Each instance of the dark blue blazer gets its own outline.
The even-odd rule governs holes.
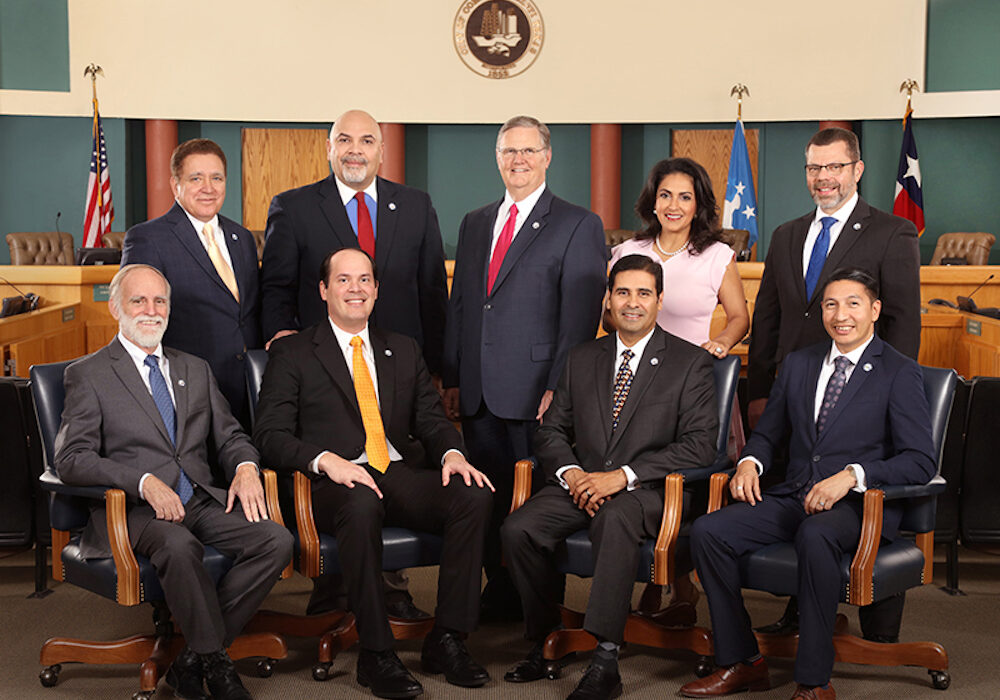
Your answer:
[[[839,399],[829,415],[825,430],[818,435],[814,418],[814,403],[821,365],[831,346],[830,340],[790,354],[786,357],[761,419],[747,443],[742,456],[755,456],[768,470],[776,448],[789,438],[789,462],[785,481],[768,490],[767,494],[788,495],[834,474],[854,462],[864,467],[868,489],[885,485],[926,483],[934,476],[936,463],[928,408],[919,365],[876,336],[862,355]],[[887,500],[884,510],[882,535],[889,538],[895,537],[901,514],[901,503]],[[846,498],[862,517],[863,504],[859,494],[850,492]]]
[[[261,347],[258,265],[255,242],[251,233],[235,222],[220,215],[219,220],[232,262],[240,294],[239,303],[223,283],[189,219],[179,204],[175,204],[164,216],[131,227],[124,240],[122,264],[144,263],[160,269],[171,285],[171,308],[168,327],[163,340],[164,345],[201,357],[209,363],[221,391],[232,407],[234,414],[244,426],[249,426],[249,413],[245,387],[244,354],[246,350]]]
[[[542,393],[556,388],[571,347],[595,337],[606,283],[607,252],[602,222],[594,213],[556,197],[546,188],[514,239],[504,259],[490,296],[485,291],[494,223],[502,200],[468,213],[461,222],[445,338],[444,386],[459,386],[462,415],[474,415],[483,399],[493,415],[510,420],[534,420]]]
[[[370,323],[378,328],[410,336],[420,344],[430,372],[440,374],[447,295],[447,283],[442,242],[436,213],[427,193],[379,177],[377,181],[376,252],[375,258],[379,280],[379,292]],[[328,252],[348,247],[360,248],[332,174],[331,175],[321,181],[278,194],[273,198],[268,212],[267,233],[261,268],[262,298],[262,323],[265,340],[281,330],[301,330],[326,319],[327,311],[318,288],[320,265]]]

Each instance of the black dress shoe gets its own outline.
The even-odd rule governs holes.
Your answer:
[[[558,669],[570,662],[577,655],[573,652],[556,660],[545,660],[543,654],[543,647],[544,641],[535,644],[529,652],[527,657],[518,662],[513,668],[505,673],[504,680],[508,682],[520,683],[536,681],[549,676],[549,668]]]
[[[165,682],[173,688],[175,696],[189,700],[209,700],[204,691],[202,662],[200,656],[186,646],[174,660],[164,678]]]
[[[409,620],[424,620],[432,618],[430,614],[416,607],[412,600],[407,597],[401,599],[390,601],[386,601],[386,613],[391,617]]]
[[[622,686],[620,676],[616,666],[612,668],[591,664],[573,692],[568,696],[567,700],[608,700],[622,695]]]
[[[754,631],[763,634],[780,635],[793,634],[797,632],[799,627],[799,618],[798,614],[797,597],[790,597],[782,616],[776,622],[754,628]]]
[[[230,657],[224,649],[213,653],[202,655],[202,662],[206,684],[213,700],[251,700],[251,696],[242,683]]]
[[[423,687],[409,672],[391,649],[379,652],[360,649],[357,664],[357,681],[360,685],[370,688],[374,695],[381,698],[398,699],[414,698],[423,693]]]
[[[422,669],[429,674],[444,673],[446,681],[451,684],[464,687],[479,687],[489,682],[490,677],[487,671],[471,657],[462,638],[458,634],[434,628],[425,640],[421,655]]]

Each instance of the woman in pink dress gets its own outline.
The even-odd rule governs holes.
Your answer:
[[[708,174],[700,164],[688,158],[673,158],[658,162],[649,174],[634,208],[644,225],[634,238],[614,247],[610,265],[629,253],[646,255],[662,264],[664,285],[662,308],[658,315],[658,324],[665,330],[703,348],[717,358],[726,357],[732,347],[746,336],[750,322],[745,295],[732,248],[722,242],[716,202]],[[699,595],[688,575],[681,575],[674,580],[673,595],[667,610],[673,608],[680,620],[687,620]],[[640,612],[650,613],[659,610],[662,596],[661,587],[651,584],[646,587],[639,605]],[[734,408],[729,443],[742,449],[743,438],[742,423],[737,404]],[[727,318],[725,327],[713,337],[709,334],[713,314],[720,302]]]

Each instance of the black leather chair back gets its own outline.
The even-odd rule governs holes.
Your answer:
[[[961,536],[963,544],[985,544],[992,545],[1000,542],[1000,483],[996,472],[997,456],[1000,451],[1000,432],[997,428],[997,415],[1000,408],[1000,377],[977,377],[973,383],[967,422],[964,466],[962,480],[960,509],[961,517]]]
[[[247,395],[249,398],[251,425],[255,422],[256,414],[256,410],[264,372],[266,368],[268,356],[266,350],[262,349],[252,349],[245,352],[246,366]]]

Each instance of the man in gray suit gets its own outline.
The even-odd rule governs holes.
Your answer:
[[[610,271],[606,301],[617,332],[571,349],[550,407],[534,439],[535,454],[547,483],[520,508],[508,516],[502,528],[504,555],[523,604],[527,638],[536,643],[526,658],[504,676],[508,682],[530,682],[546,675],[541,644],[559,622],[558,605],[562,589],[552,562],[554,550],[570,533],[589,528],[594,558],[594,576],[583,628],[597,638],[600,644],[570,700],[605,700],[622,692],[616,661],[629,609],[642,539],[657,536],[662,516],[664,478],[675,470],[705,466],[713,460],[718,426],[712,359],[702,350],[660,329],[656,324],[663,288],[661,265],[640,254],[621,258]]]
[[[156,570],[169,608],[188,642],[165,677],[180,698],[205,698],[203,680],[214,698],[238,699],[249,698],[226,650],[262,602],[292,555],[293,538],[288,531],[268,519],[258,468],[258,453],[229,410],[206,361],[162,346],[161,341],[169,319],[170,286],[159,271],[147,265],[127,265],[116,274],[110,285],[110,312],[119,323],[119,334],[105,347],[68,367],[65,373],[65,406],[55,446],[55,468],[64,482],[77,485],[104,485],[122,489],[128,495],[128,535],[135,552],[149,558]],[[110,557],[103,503],[96,503],[81,543],[86,557]],[[211,545],[233,559],[233,566],[216,585],[202,564],[203,545]],[[210,461],[218,466],[230,482],[228,490],[213,477]]]

